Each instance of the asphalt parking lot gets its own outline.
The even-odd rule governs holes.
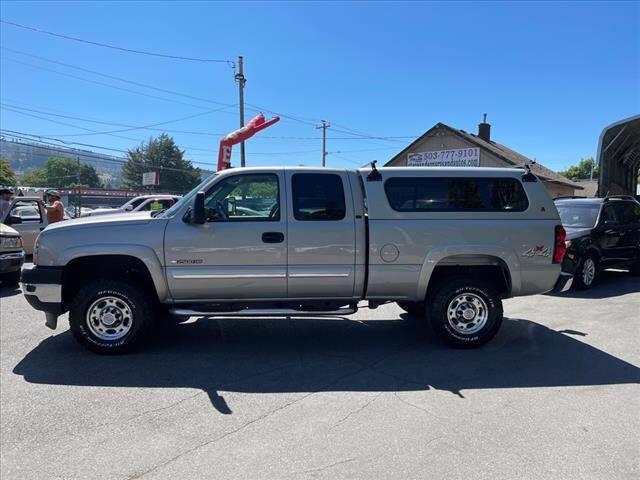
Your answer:
[[[3,479],[44,478],[147,478],[493,478],[631,479],[640,477],[640,347],[640,280],[622,272],[607,272],[601,284],[590,292],[511,299],[505,302],[505,322],[497,338],[483,349],[468,351],[452,350],[433,338],[419,335],[413,323],[394,305],[362,310],[350,319],[207,320],[181,325],[151,342],[144,351],[121,357],[99,357],[80,348],[72,338],[64,321],[55,333],[45,328],[43,315],[31,309],[18,290],[5,289],[0,292],[1,380],[1,475]]]

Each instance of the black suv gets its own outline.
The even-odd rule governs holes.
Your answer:
[[[581,289],[588,289],[596,283],[602,270],[608,268],[619,268],[628,269],[634,274],[640,274],[640,203],[631,196],[611,196],[602,198],[561,197],[554,200],[563,225],[567,233],[566,239],[567,251],[563,263],[563,271],[574,273],[573,285]]]

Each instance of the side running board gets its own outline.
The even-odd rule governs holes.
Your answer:
[[[240,310],[230,311],[200,311],[189,309],[185,309],[175,308],[170,310],[170,313],[181,316],[198,317],[290,317],[313,317],[349,315],[357,312],[357,307],[346,307],[328,311],[319,310],[311,311],[298,310],[289,308],[253,309],[249,308]]]

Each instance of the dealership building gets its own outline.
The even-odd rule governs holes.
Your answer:
[[[485,120],[478,125],[478,133],[474,134],[439,123],[435,125],[387,162],[384,166],[438,166],[489,167],[511,167],[529,165],[533,173],[542,180],[552,197],[581,194],[582,186],[553,171],[517,152],[491,139],[491,125],[487,123],[485,114]]]

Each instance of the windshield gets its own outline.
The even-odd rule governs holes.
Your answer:
[[[141,196],[139,197],[135,197],[123,204],[119,207],[105,207],[108,208],[113,208],[126,209],[127,206],[132,205],[132,209],[138,206],[141,202],[145,200],[145,196]]]
[[[170,218],[195,196],[197,192],[201,190],[203,186],[210,182],[217,174],[214,174],[206,178],[199,184],[193,189],[179,200],[170,208],[155,217],[157,218]]]
[[[600,207],[600,204],[580,205],[560,205],[556,204],[563,226],[573,228],[593,228],[595,225],[597,220]]]

